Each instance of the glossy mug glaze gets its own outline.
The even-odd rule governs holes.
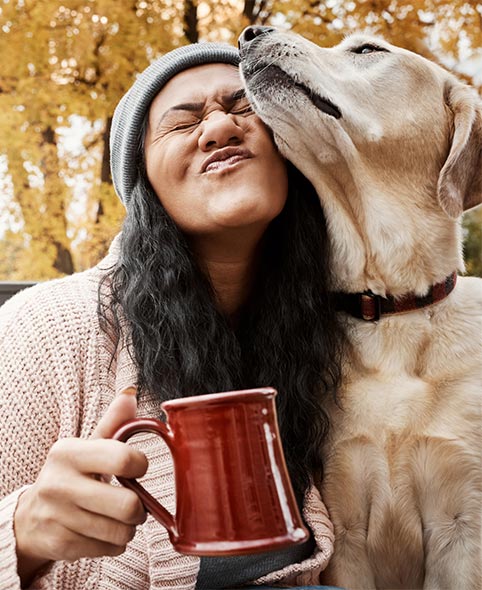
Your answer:
[[[204,395],[167,401],[161,406],[166,416],[166,423],[154,418],[138,418],[125,423],[112,438],[126,442],[134,433],[149,432],[161,436],[167,444],[173,457],[176,488],[176,514],[172,515],[135,480],[118,478],[121,483],[138,494],[145,507],[167,530],[174,548],[181,553],[196,555],[237,555],[274,549],[304,541],[309,537],[302,523],[287,471],[279,434],[274,400],[277,392],[271,388],[256,389]]]

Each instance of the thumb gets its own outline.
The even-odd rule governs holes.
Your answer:
[[[130,387],[121,392],[110,404],[106,412],[97,425],[90,438],[111,438],[119,427],[128,420],[135,418],[137,409],[136,388]]]

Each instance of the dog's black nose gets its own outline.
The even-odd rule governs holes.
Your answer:
[[[238,47],[240,50],[244,46],[258,37],[275,31],[276,29],[272,27],[264,26],[247,26],[241,34],[238,39]]]

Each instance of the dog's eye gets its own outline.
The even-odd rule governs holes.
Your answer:
[[[366,54],[376,52],[388,52],[388,50],[382,47],[375,45],[371,43],[366,43],[364,44],[359,46],[351,49],[352,54],[353,53],[360,54]]]

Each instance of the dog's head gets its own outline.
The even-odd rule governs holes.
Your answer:
[[[352,35],[333,48],[321,48],[297,35],[266,29],[260,34],[245,34],[240,37],[241,69],[250,99],[258,115],[271,127],[280,150],[317,186],[321,168],[335,165],[351,169],[351,164],[361,160],[366,174],[371,172],[380,179],[405,174],[404,187],[419,179],[426,183],[435,182],[434,191],[443,210],[453,218],[482,201],[482,103],[476,93],[442,68],[414,53],[392,45],[382,39],[361,35]]]

